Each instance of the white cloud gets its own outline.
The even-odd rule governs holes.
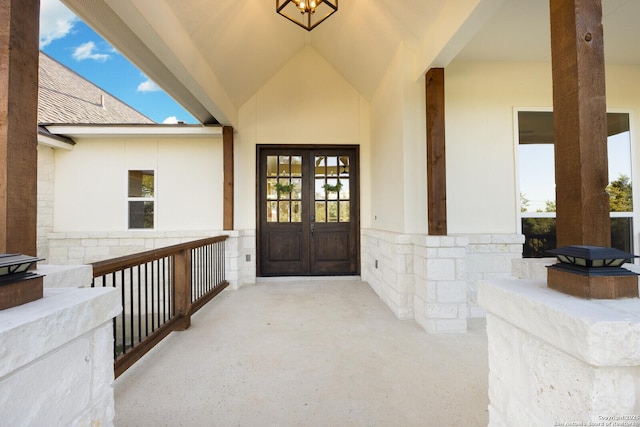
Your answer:
[[[178,122],[177,117],[173,116],[171,116],[164,119],[165,120],[161,123],[166,124],[177,124]]]
[[[58,0],[41,0],[40,13],[40,33],[39,37],[41,50],[53,41],[64,37],[71,32],[75,23],[78,19],[71,11]]]
[[[91,41],[89,41],[75,48],[72,56],[75,60],[80,61],[88,59],[91,59],[103,62],[109,59],[111,55],[94,52],[96,48],[95,43]]]
[[[150,92],[159,91],[161,90],[159,86],[154,82],[147,78],[148,79],[138,85],[137,90],[139,92]]]

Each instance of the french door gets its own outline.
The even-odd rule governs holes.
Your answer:
[[[258,179],[257,276],[314,275],[351,275],[359,273],[359,245],[358,148],[353,146],[257,146]]]

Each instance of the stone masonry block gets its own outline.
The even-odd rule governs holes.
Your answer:
[[[468,317],[471,318],[485,318],[486,316],[486,310],[478,306],[473,306],[469,305],[468,310]]]
[[[98,239],[84,239],[81,241],[81,245],[84,247],[94,247],[98,246]]]
[[[488,234],[474,234],[466,236],[468,240],[468,245],[471,246],[479,245],[483,245],[491,243],[492,239],[492,236]]]
[[[416,279],[425,279],[424,275],[423,275],[426,269],[426,259],[422,258],[414,257],[413,262],[413,274],[415,275]]]
[[[437,294],[438,302],[445,303],[462,303],[466,302],[467,298],[467,283],[464,281],[445,281],[441,282],[437,282]]]
[[[395,283],[397,280],[397,273],[394,271],[388,268],[382,268],[381,270],[383,274],[382,277],[382,281],[387,284],[391,283]]]
[[[501,419],[502,415],[498,408],[506,408],[509,398],[509,394],[506,386],[501,379],[491,372],[490,371],[488,377],[489,391],[490,407],[494,407],[496,414]],[[504,424],[495,424],[494,414],[490,411],[490,425],[495,426]]]
[[[493,272],[511,272],[511,259],[502,255],[490,254],[475,254],[475,255],[467,257],[467,271],[480,272],[486,273]]]
[[[480,245],[478,244],[474,244],[472,245],[467,246],[467,251],[469,255],[472,255],[486,253],[493,253],[495,252],[490,244],[484,244]]]
[[[81,246],[82,242],[78,239],[50,239],[50,246],[51,248],[58,247],[68,247]]]
[[[97,399],[102,391],[106,389],[111,389],[114,376],[114,370],[112,353],[113,351],[113,326],[111,321],[105,323],[101,326],[95,329],[93,333],[90,359],[92,371],[92,382],[91,387],[92,399]]]
[[[428,259],[432,259],[439,258],[439,254],[440,248],[432,247],[434,248],[425,248],[425,253],[421,254],[424,258]]]
[[[524,235],[520,234],[492,234],[491,237],[491,243],[509,244],[520,245],[524,243],[525,239]]]
[[[68,251],[68,257],[71,259],[84,259],[86,251],[85,248],[79,247],[70,247]]]
[[[454,241],[454,246],[459,247],[466,247],[469,245],[469,241],[468,237],[464,236],[455,236]]]
[[[435,290],[435,282],[427,282],[421,279],[416,279],[414,286],[414,295],[426,301],[429,293],[428,286],[433,286],[433,292],[434,296],[436,295]],[[435,302],[435,297],[434,300],[429,302]]]
[[[98,239],[98,246],[103,246],[110,247],[116,245],[117,245],[118,241],[117,239],[109,239],[106,238],[102,239]]]
[[[426,296],[425,301],[429,302],[430,303],[434,303],[438,302],[437,286],[437,282],[432,281],[427,283],[426,288]]]
[[[466,302],[462,303],[459,303],[458,305],[458,309],[459,317],[462,318],[468,318],[469,316],[469,310],[468,303]]]
[[[451,247],[453,248],[443,248],[437,249],[436,254],[437,258],[443,258],[460,259],[466,257],[466,252],[465,248],[457,248]]]
[[[422,246],[414,246],[413,255],[417,258],[426,258],[430,257],[430,251],[435,249]]]
[[[522,257],[523,247],[520,243],[519,245],[511,245],[509,248],[509,252],[519,255]]]
[[[465,257],[465,259],[455,259],[456,276],[456,280],[467,280],[468,278],[467,262]]]
[[[396,290],[388,286],[384,291],[387,296],[387,300],[391,302],[394,308],[392,310],[397,314],[400,309],[408,309],[413,310],[413,294],[410,294],[396,291]]]
[[[413,245],[403,244],[399,245],[395,245],[393,248],[393,253],[396,254],[413,254]]]
[[[394,266],[397,272],[401,274],[408,273],[413,273],[413,256],[409,254],[404,255],[404,254],[395,255],[395,262]]]
[[[109,247],[86,247],[85,258],[89,262],[93,262],[101,260],[108,259],[109,255]]]
[[[436,247],[436,248],[444,246],[446,246],[442,244],[442,238],[438,236],[426,236],[424,243],[425,247]]]
[[[426,317],[433,319],[456,319],[459,313],[457,304],[431,304],[427,303],[426,306]]]
[[[66,247],[53,247],[49,248],[49,256],[52,257],[60,258],[64,258],[66,259],[68,255],[68,248]]]
[[[119,243],[120,243],[121,246],[135,246],[144,247],[145,245],[145,239],[121,239]]]
[[[426,267],[425,277],[429,280],[456,280],[456,266],[454,260],[448,259],[433,259],[431,260],[427,260]]]
[[[487,312],[487,334],[492,337],[488,344],[489,372],[503,383],[518,390],[522,390],[524,386],[523,374],[524,370],[521,367],[521,362],[518,356],[520,337],[517,331],[511,328],[501,319]]]

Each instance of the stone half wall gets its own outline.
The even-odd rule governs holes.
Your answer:
[[[487,309],[487,322],[489,373],[489,426],[612,425],[638,425],[640,410],[640,298],[612,300],[584,300],[549,289],[543,279],[513,279],[483,280],[479,286],[479,301]]]
[[[66,288],[49,288],[45,277],[44,297],[32,302],[0,311],[0,405],[1,411],[0,426],[42,426],[46,425],[67,426],[113,426],[115,405],[114,401],[113,334],[112,318],[121,311],[119,293],[113,288],[82,288],[91,274],[82,266],[80,273],[69,270],[55,272],[50,269],[41,272],[57,277],[52,281],[65,284]]]
[[[512,261],[521,258],[523,236],[518,234],[494,234],[441,236],[411,235],[365,228],[362,232],[362,279],[367,282],[399,319],[415,319],[427,332],[466,332],[468,317],[483,317],[486,313],[477,303],[477,283],[485,279],[511,277]]]
[[[161,232],[157,231],[92,232],[64,232],[48,233],[47,238],[48,257],[43,264],[66,265],[81,265],[114,258],[209,237],[221,235],[228,235],[229,239],[225,243],[225,273],[231,289],[235,289],[247,283],[255,283],[255,259],[256,255],[255,230],[236,230],[230,231],[210,230],[204,231]]]

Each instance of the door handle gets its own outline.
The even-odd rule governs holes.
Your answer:
[[[312,239],[314,236],[315,228],[315,224],[313,221],[311,224],[311,235]]]

